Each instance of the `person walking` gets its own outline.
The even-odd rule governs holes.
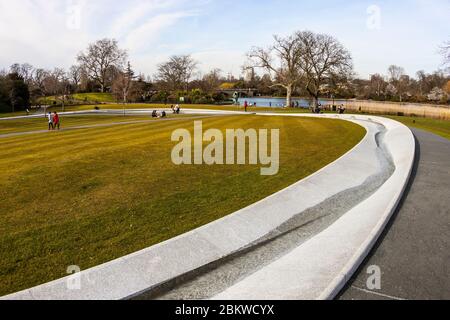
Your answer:
[[[248,102],[246,101],[245,100],[244,105],[245,112],[247,112],[248,106]]]
[[[58,114],[56,113],[58,112],[54,112],[53,121],[54,130],[55,129],[60,130],[60,118]]]
[[[49,112],[47,118],[48,116],[48,130],[50,131],[54,129],[53,116],[51,112]]]

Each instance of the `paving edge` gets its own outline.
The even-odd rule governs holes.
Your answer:
[[[389,145],[390,151],[395,157],[394,162],[396,169],[396,175],[400,169],[403,171],[400,175],[401,181],[398,182],[399,189],[397,194],[394,195],[384,214],[378,223],[369,235],[365,243],[360,248],[360,249],[348,263],[341,273],[346,275],[341,279],[337,278],[319,298],[330,300],[336,298],[336,297],[350,280],[370,253],[391,220],[405,194],[409,182],[414,168],[415,157],[416,153],[416,144],[414,136],[411,130],[406,126],[394,120],[389,120],[393,124],[398,126],[401,131],[408,136],[408,141],[401,141],[402,143],[406,143],[409,154],[405,154],[406,160],[405,158],[406,163],[402,165],[398,163],[400,159],[396,154],[395,146]],[[379,120],[383,118],[383,123],[385,118],[375,117]],[[398,135],[396,138],[398,141]]]

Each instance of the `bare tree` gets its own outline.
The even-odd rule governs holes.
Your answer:
[[[405,72],[404,68],[395,65],[391,65],[388,69],[388,75],[391,82],[395,82],[400,80],[401,76],[402,76],[406,73]]]
[[[370,94],[375,93],[375,94],[379,99],[386,90],[387,84],[383,77],[379,74],[375,74],[371,76],[370,83]]]
[[[299,40],[295,35],[286,37],[274,36],[274,44],[268,48],[255,47],[248,53],[249,63],[250,65],[246,68],[262,68],[269,74],[274,81],[273,86],[277,86],[285,88],[287,92],[286,102],[286,106],[291,106],[292,99],[292,95],[297,85],[299,85],[303,75],[299,70],[299,66],[301,59],[301,49],[299,44]]]
[[[423,96],[426,89],[427,75],[424,70],[421,70],[416,73],[416,77],[418,80],[418,92],[420,96]]]
[[[221,75],[222,71],[221,70],[216,68],[216,69],[211,70],[208,74],[204,75],[202,81],[203,79],[204,86],[206,91],[210,92],[216,89],[220,86],[221,82]]]
[[[446,41],[445,43],[441,45],[440,50],[441,53],[444,57],[444,65],[446,65],[450,67],[450,41]]]
[[[161,82],[166,83],[170,90],[184,89],[187,90],[188,85],[194,73],[197,68],[198,63],[189,55],[184,55],[182,56],[172,56],[168,62],[160,64],[158,67],[158,71],[156,75],[156,79]]]
[[[134,72],[131,67],[131,65],[129,61],[125,70],[119,73],[119,74],[116,78],[113,83],[113,92],[116,96],[118,99],[122,99],[124,104],[128,103],[129,101],[129,96],[133,86],[133,80],[135,79]]]
[[[66,73],[64,69],[60,68],[56,68],[52,71],[51,76],[51,81],[50,83],[52,92],[57,95],[64,95],[65,91],[64,84],[67,78],[66,77]]]
[[[28,63],[21,64],[15,63],[17,64],[13,64],[10,68],[10,72],[12,73],[16,73],[21,76],[26,84],[29,85],[32,83],[33,77],[35,71],[32,65]]]
[[[412,83],[411,78],[407,75],[402,75],[399,80],[397,86],[398,93],[400,101],[402,103],[405,96],[410,94],[408,90],[412,88]]]
[[[352,77],[353,67],[351,55],[338,40],[328,35],[322,34],[317,34],[307,31],[297,32],[295,36],[297,40],[300,52],[300,60],[297,64],[304,74],[305,79],[304,84],[306,90],[313,99],[314,107],[318,105],[319,98],[323,86],[329,83],[341,81],[338,79],[348,79]]]
[[[403,99],[403,97],[405,85],[406,82],[409,82],[409,77],[407,80],[405,77],[405,72],[404,68],[395,65],[391,65],[388,69],[388,74],[390,82],[391,85],[396,88],[395,92],[399,97],[401,102]]]
[[[75,89],[75,91],[77,91],[81,83],[82,78],[83,74],[83,70],[82,66],[78,65],[74,65],[70,67],[69,71],[68,76],[71,82]]]
[[[47,94],[46,89],[45,83],[47,78],[49,75],[49,71],[46,70],[41,68],[39,68],[35,70],[35,71],[33,79],[33,86],[38,93],[38,95],[40,95],[44,96]]]
[[[103,39],[91,44],[90,44],[86,52],[82,52],[78,55],[77,59],[86,71],[91,79],[101,86],[101,92],[105,92],[105,90],[108,85],[108,73],[113,67],[120,69],[122,68],[127,57],[127,52],[119,48],[117,40],[111,39]]]

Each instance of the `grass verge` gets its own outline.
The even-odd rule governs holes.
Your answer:
[[[450,140],[450,121],[442,120],[438,120],[425,118],[409,117],[405,117],[389,116],[389,118],[393,119],[402,123],[409,127],[415,128],[427,131],[433,133],[442,137]]]

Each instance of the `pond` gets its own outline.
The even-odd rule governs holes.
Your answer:
[[[269,98],[255,97],[251,98],[239,98],[239,103],[242,107],[246,100],[250,106],[256,103],[257,106],[262,107],[267,107],[280,108],[285,106],[286,102],[286,98]],[[292,101],[301,108],[309,108],[312,102],[312,99],[297,98],[293,98]],[[320,102],[323,105],[331,104],[332,100],[321,99]],[[335,100],[334,103],[336,105],[345,104],[345,100]]]

